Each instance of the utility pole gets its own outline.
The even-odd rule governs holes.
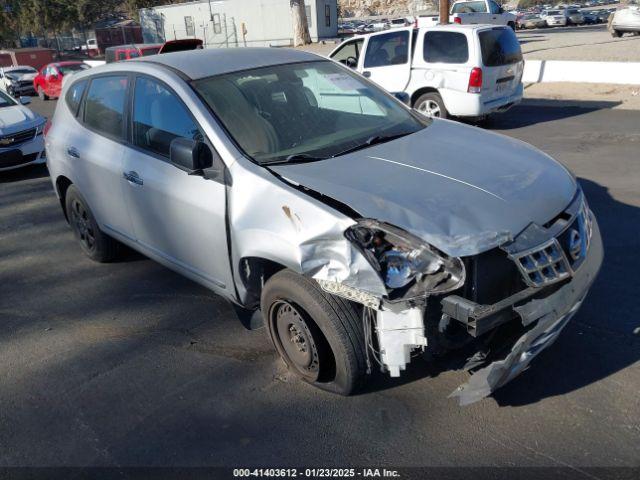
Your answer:
[[[439,24],[448,24],[449,22],[449,1],[447,0],[439,0]]]

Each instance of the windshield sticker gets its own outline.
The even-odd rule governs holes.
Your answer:
[[[324,77],[328,80],[334,85],[340,89],[344,91],[352,91],[357,90],[363,86],[355,79],[348,75],[340,73],[332,73],[330,74],[325,74]]]

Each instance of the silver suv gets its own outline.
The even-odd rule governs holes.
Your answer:
[[[522,142],[453,122],[423,117],[364,78],[334,62],[299,50],[246,48],[183,52],[112,64],[76,74],[65,87],[46,140],[49,171],[62,208],[85,254],[101,263],[115,258],[122,242],[234,302],[242,321],[252,329],[265,324],[275,347],[292,371],[316,387],[347,395],[359,387],[375,365],[397,377],[418,352],[431,358],[472,344],[480,352],[471,359],[476,373],[455,393],[463,404],[482,398],[521,372],[536,354],[552,342],[582,302],[601,265],[603,253],[598,226],[574,177],[561,164]]]

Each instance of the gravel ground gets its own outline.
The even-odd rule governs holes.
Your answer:
[[[581,107],[586,105],[599,108],[632,109],[640,110],[640,85],[633,86],[610,84],[566,83],[542,83],[525,85],[525,97],[529,102],[543,105],[568,106],[576,105]]]

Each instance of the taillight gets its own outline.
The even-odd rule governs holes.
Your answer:
[[[468,93],[481,93],[482,83],[482,69],[475,66],[471,71],[469,79],[468,88]]]
[[[458,24],[462,24],[462,21],[461,17],[454,17],[454,20],[453,18],[454,23]]]
[[[46,137],[52,125],[51,121],[49,120],[47,120],[44,126],[43,131],[43,135]]]

